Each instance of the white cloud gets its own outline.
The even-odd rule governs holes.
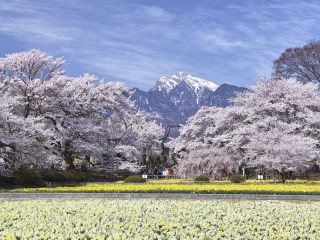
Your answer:
[[[258,76],[271,72],[273,60],[278,57],[285,48],[304,45],[307,40],[319,37],[320,5],[315,1],[214,1],[194,2],[174,8],[172,0],[139,2],[126,0],[90,1],[82,0],[54,1],[29,0],[2,0],[0,4],[0,35],[10,39],[15,39],[31,48],[40,48],[54,55],[63,54],[68,63],[81,71],[95,72],[115,80],[126,80],[130,85],[143,86],[146,90],[162,75],[171,75],[178,71],[187,71],[215,81],[220,84],[224,81],[240,85],[255,82]]]
[[[45,42],[50,43],[55,42],[59,43],[66,42],[73,40],[72,34],[71,36],[70,31],[64,28],[60,28],[55,26],[38,20],[24,19],[8,19],[0,25],[0,31],[4,34],[10,35],[15,37],[19,39],[24,39],[25,42],[33,43],[38,42]]]
[[[155,6],[140,6],[138,9],[138,13],[143,14],[143,16],[139,15],[136,15],[143,18],[147,18],[153,20],[161,22],[168,22],[174,19],[174,15],[170,13],[162,8]]]

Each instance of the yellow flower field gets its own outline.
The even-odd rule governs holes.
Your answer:
[[[194,180],[192,179],[177,179],[171,178],[173,179],[159,179],[161,180],[148,179],[148,183],[157,184],[167,183],[165,184],[173,183],[183,183],[185,184],[194,183]],[[320,180],[305,180],[301,179],[291,180],[286,180],[287,185],[288,184],[319,184],[320,186]],[[276,180],[271,180],[273,179],[264,180],[250,179],[245,181],[245,183],[254,184],[261,184],[272,183],[270,184],[276,183]],[[225,179],[223,180],[210,180],[210,183],[216,183],[220,184],[225,183],[230,183],[230,181],[229,179]],[[123,181],[119,181],[116,183],[123,183]]]
[[[229,201],[181,200],[136,200],[96,200],[61,200],[9,201],[0,201],[0,240],[17,239],[25,240],[32,239],[69,240],[93,239],[97,240],[144,239],[181,239],[194,239],[198,240],[225,239],[266,239],[270,240],[275,239],[320,239],[320,202],[313,202],[295,203],[276,201],[251,201],[233,202]]]
[[[268,193],[297,194],[320,194],[320,184],[312,183],[314,184],[298,183],[281,184],[269,183],[251,182],[240,184],[233,184],[229,182],[213,182],[205,184],[194,183],[190,181],[164,180],[160,180],[139,184],[126,184],[122,182],[112,183],[95,184],[82,186],[66,187],[29,188],[26,188],[11,190],[13,192],[116,192],[114,193],[123,192],[161,192],[184,193]]]

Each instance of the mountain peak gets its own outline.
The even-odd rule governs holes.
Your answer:
[[[226,84],[219,86],[210,81],[201,78],[195,77],[187,73],[179,72],[171,77],[161,77],[156,83],[154,87],[147,92],[141,91],[134,89],[131,92],[130,98],[134,103],[137,109],[144,110],[148,112],[157,112],[162,118],[163,125],[178,124],[185,123],[189,117],[194,115],[202,106],[208,106],[225,107],[230,105],[229,99],[234,97],[237,92],[242,92],[246,89]]]
[[[178,73],[169,77],[164,76],[159,79],[151,90],[152,91],[159,91],[163,92],[168,93],[172,90],[179,84],[184,81],[195,93],[198,93],[202,91],[206,88],[210,89],[211,91],[215,91],[218,87],[218,85],[210,81],[201,78],[195,77],[187,73],[183,72],[178,72]]]
[[[178,72],[178,73],[170,77],[175,78],[182,80],[189,77],[193,77],[189,74],[184,72]]]

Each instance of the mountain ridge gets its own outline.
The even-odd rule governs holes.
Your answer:
[[[138,109],[150,112],[157,112],[162,118],[162,123],[165,125],[178,124],[184,124],[189,117],[194,115],[202,106],[208,106],[225,107],[230,105],[228,99],[235,97],[236,93],[245,91],[245,88],[227,84],[221,84],[220,86],[208,80],[190,75],[183,72],[168,77],[161,77],[150,90],[146,92],[134,87],[130,92],[130,98]]]

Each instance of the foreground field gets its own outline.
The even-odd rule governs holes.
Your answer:
[[[175,179],[171,180],[151,180],[146,183],[138,184],[128,184],[121,182],[113,183],[91,184],[81,186],[65,187],[32,188],[25,188],[12,190],[12,192],[98,192],[119,193],[124,192],[161,193],[163,192],[168,193],[223,193],[230,194],[234,193],[241,194],[285,194],[320,195],[320,182],[316,181],[292,181],[284,184],[268,182],[250,181],[240,184],[233,184],[228,181],[224,181],[205,183],[195,183],[189,180],[178,180]]]
[[[293,203],[274,201],[247,201],[241,202],[219,201],[154,200],[109,200],[51,201],[1,201],[0,216],[0,239],[140,239],[320,239],[320,217],[319,213],[320,203],[316,202]]]

